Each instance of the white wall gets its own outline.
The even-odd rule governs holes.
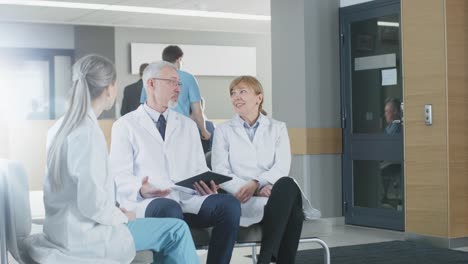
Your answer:
[[[120,88],[120,93],[117,100],[119,110],[122,99],[123,87],[138,80],[138,75],[131,75],[131,62],[130,45],[132,42],[143,43],[166,43],[170,44],[175,43],[181,44],[230,46],[237,46],[256,47],[256,55],[257,77],[264,87],[265,93],[265,101],[264,105],[267,112],[271,113],[272,92],[271,87],[271,39],[269,34],[248,34],[234,33],[175,30],[153,29],[123,28],[115,28],[115,60],[118,78],[118,84]],[[227,119],[232,117],[233,113],[229,98],[229,93],[228,89],[230,82],[237,76],[196,76],[200,87],[201,93],[206,101],[206,108],[205,112],[209,119]],[[220,57],[219,60],[223,63],[230,63],[227,59]]]
[[[184,53],[182,66],[185,71],[197,76],[232,76],[247,75],[256,76],[256,47],[248,47],[220,45],[190,45],[174,43],[182,49]],[[135,75],[139,73],[139,69],[140,65],[149,61],[156,61],[161,60],[161,55],[168,44],[148,43],[131,43],[131,73]],[[223,60],[218,59],[223,57]]]
[[[60,49],[74,49],[74,27],[70,25],[37,24],[27,23],[0,23],[0,47],[25,48],[37,48]]]
[[[105,45],[111,45],[105,48],[115,54],[115,60],[118,76],[118,83],[121,89],[117,102],[117,112],[119,112],[122,98],[123,88],[127,85],[137,80],[138,76],[130,74],[130,42],[151,43],[175,43],[201,45],[235,46],[256,47],[256,55],[257,77],[263,85],[265,90],[265,100],[264,109],[271,114],[272,110],[271,69],[271,40],[269,34],[250,34],[215,32],[151,29],[125,28],[115,28],[115,35],[113,42],[115,49],[108,41]],[[78,39],[75,35],[82,27],[77,27],[70,25],[40,24],[25,23],[0,23],[0,35],[5,37],[0,38],[0,47],[19,48],[67,49],[77,49],[78,56],[83,53],[97,52],[93,50],[86,51],[92,47],[84,48],[79,44],[86,41],[82,38]],[[202,95],[206,100],[206,115],[212,119],[226,119],[231,117],[233,113],[228,94],[228,87],[231,81],[236,76],[197,76]],[[224,63],[230,63],[224,58],[218,58]],[[95,27],[88,27],[87,31]]]
[[[314,1],[306,0],[271,0],[271,7],[272,21],[271,25],[272,45],[272,79],[273,85],[275,118],[287,123],[289,128],[340,128],[339,43],[339,0]],[[323,217],[337,217],[342,215],[341,154],[336,154],[293,155],[290,175],[298,181],[314,206],[321,210]]]
[[[374,1],[372,0],[340,0],[340,7],[342,7],[358,4],[366,2]]]

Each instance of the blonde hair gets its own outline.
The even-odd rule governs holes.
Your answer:
[[[231,94],[234,89],[238,86],[242,84],[251,89],[255,92],[256,95],[263,95],[262,100],[259,105],[259,112],[264,115],[267,115],[267,112],[263,109],[264,93],[263,88],[261,84],[255,77],[251,76],[239,76],[232,81],[229,87],[229,93]]]

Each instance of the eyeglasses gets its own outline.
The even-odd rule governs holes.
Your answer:
[[[167,81],[171,86],[175,87],[177,86],[182,87],[182,83],[180,81],[172,80],[174,79],[160,78],[152,78],[150,79],[162,80]]]

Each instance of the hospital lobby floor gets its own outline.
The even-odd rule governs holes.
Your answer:
[[[338,222],[333,225],[330,232],[319,238],[325,241],[329,247],[343,246],[350,245],[372,243],[382,242],[396,240],[404,240],[404,233],[400,232],[378,229],[355,226],[344,225],[342,221],[333,221]],[[252,264],[251,258],[249,257],[252,253],[250,248],[236,248],[233,253],[231,263],[236,264]],[[322,248],[317,243],[304,243],[299,245],[299,250]],[[206,259],[206,253],[200,256],[201,263],[205,263]],[[257,248],[257,253],[259,252],[260,248]]]
[[[344,225],[342,218],[336,222],[336,218],[332,221],[335,222],[330,233],[324,235],[319,238],[325,241],[329,247],[334,247],[382,242],[398,240],[405,240],[405,236],[404,232],[400,232],[380,229],[370,228],[358,226]],[[233,253],[231,263],[236,264],[252,264],[252,259],[248,256],[252,255],[251,248],[236,248]],[[318,244],[312,243],[304,243],[299,246],[299,250],[322,248]],[[206,252],[203,252],[200,256],[201,263],[206,263]],[[457,248],[455,249],[468,252],[468,247]],[[256,248],[258,253],[260,248]]]
[[[322,239],[327,243],[329,247],[374,243],[396,240],[404,240],[406,235],[402,232],[356,226],[344,225],[342,220],[333,220],[334,223],[330,232],[320,237]],[[251,264],[252,262],[250,257],[251,253],[251,248],[235,248],[232,256],[231,263],[236,264]],[[299,250],[320,248],[319,244],[304,243],[299,246]],[[200,263],[206,263],[206,250],[199,250],[198,253],[200,259]],[[42,227],[37,225],[33,225],[32,233],[36,233],[41,231]],[[10,256],[10,264],[18,264]],[[468,247],[458,248],[458,250],[468,251]],[[258,253],[260,248],[257,248]]]

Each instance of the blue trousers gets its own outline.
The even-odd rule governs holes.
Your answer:
[[[176,264],[186,263],[193,264],[198,264],[199,261],[190,231],[185,222],[178,219],[164,218],[166,219],[148,218],[144,218],[142,219],[136,219],[128,223],[129,230],[133,237],[135,245],[137,251],[148,250],[152,250],[154,254],[154,259],[153,263]]]
[[[183,213],[179,204],[173,200],[162,198],[153,200],[148,206],[145,213],[145,217],[169,217],[183,219],[188,223],[190,227],[200,228],[213,227],[207,258],[207,264],[228,264],[231,258],[233,249],[239,228],[239,224],[241,211],[239,201],[231,195],[227,194],[215,194],[209,196],[203,203],[198,214]]]

